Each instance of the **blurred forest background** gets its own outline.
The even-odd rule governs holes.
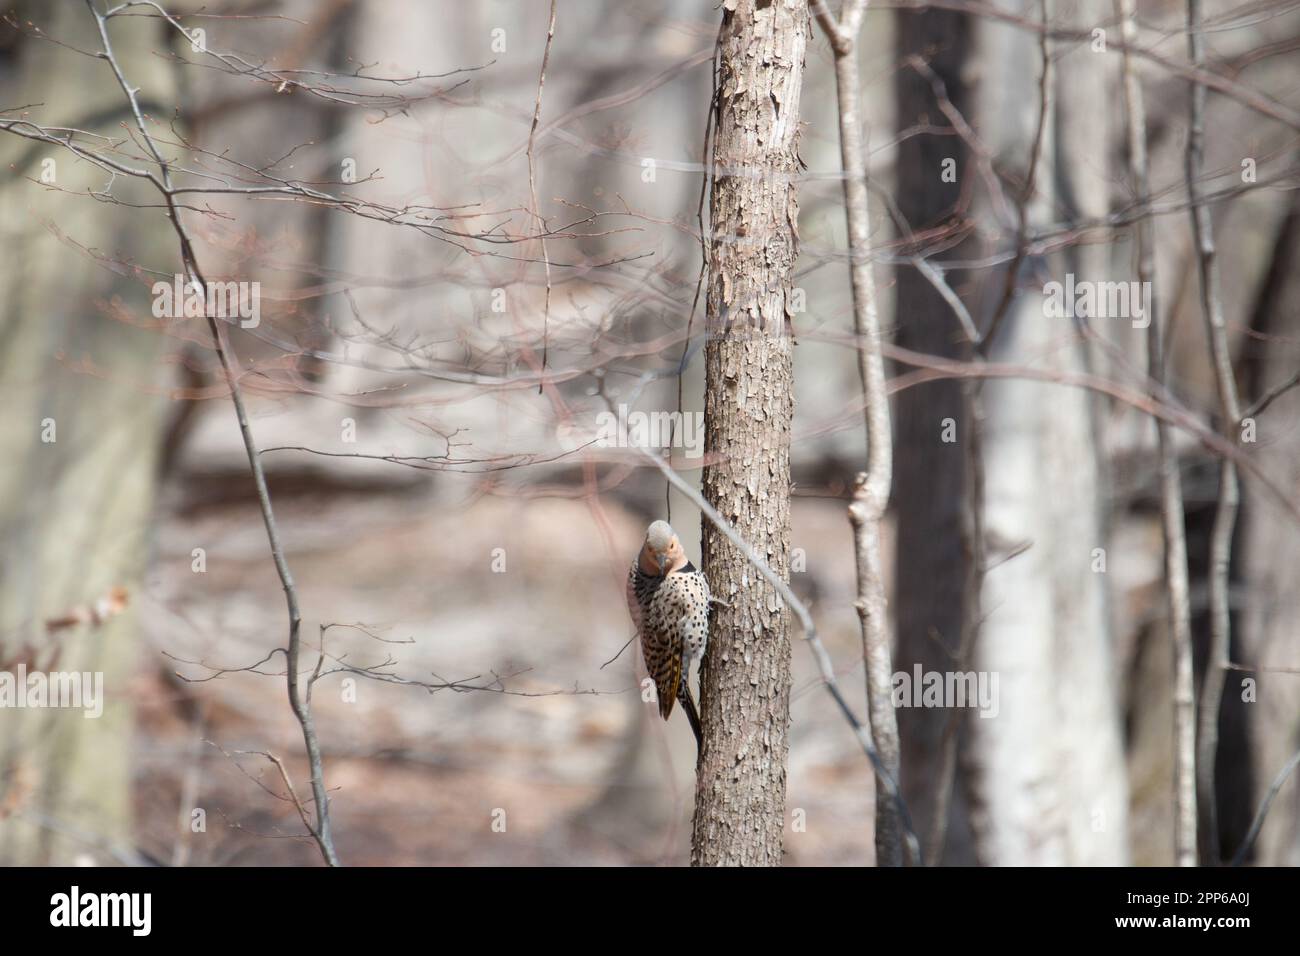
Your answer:
[[[643,700],[622,587],[648,521],[669,516],[693,559],[700,555],[700,512],[630,449],[583,445],[608,409],[703,409],[700,213],[719,7],[709,0],[560,0],[535,129],[550,4],[515,0],[217,0],[162,4],[187,29],[203,29],[203,51],[144,3],[109,20],[115,55],[180,182],[237,190],[187,195],[183,217],[208,276],[261,282],[261,324],[227,331],[301,607],[305,672],[327,652],[312,702],[339,857],[349,864],[680,864],[689,842],[695,744],[680,714],[665,725]],[[953,309],[917,262],[933,260],[977,322],[1007,311],[989,360],[1059,376],[1090,375],[1146,394],[1146,333],[1127,320],[1046,318],[1045,281],[1135,279],[1137,222],[1155,224],[1155,305],[1166,331],[1168,403],[1226,434],[1202,308],[1185,168],[1190,92],[1185,5],[1158,0],[1138,4],[1131,47],[1146,106],[1151,202],[1134,192],[1121,69],[1122,9],[1108,0],[871,3],[857,47],[879,312],[891,350],[895,485],[885,533],[895,668],[999,673],[1000,714],[901,708],[902,786],[924,848],[943,821],[942,863],[1165,865],[1174,861],[1174,663],[1163,579],[1159,470],[1151,415],[1102,392],[1013,376],[983,385],[987,571],[974,656],[960,658],[970,554],[963,529],[969,485],[963,379],[919,372],[909,353],[970,362]],[[155,319],[150,286],[181,271],[177,237],[154,189],[23,132],[80,129],[85,147],[138,168],[149,156],[83,1],[17,2],[0,25],[0,289],[0,661],[105,672],[106,712],[0,711],[0,863],[318,864],[271,753],[309,800],[303,735],[284,693],[285,605],[226,382],[203,322]],[[1296,196],[1300,3],[1209,1],[1203,10],[1207,95],[1201,201],[1212,211],[1223,314],[1243,411],[1274,391],[1247,444],[1230,565],[1231,640],[1216,749],[1214,838],[1231,859],[1274,778],[1300,748],[1300,523],[1300,392],[1277,389],[1300,370],[1300,214]],[[832,49],[816,25],[809,30],[801,114],[798,285],[808,306],[796,319],[791,586],[812,609],[845,693],[865,713],[849,495],[867,455],[851,316]],[[875,783],[868,764],[794,630],[785,861],[793,865],[872,864]],[[1197,694],[1210,667],[1210,567],[1221,458],[1187,428],[1169,431],[1183,495]],[[1300,778],[1283,783],[1248,860],[1300,865]],[[1020,217],[1012,207],[1035,149],[1040,159]],[[237,194],[270,181],[309,185],[292,194]],[[672,465],[697,484],[700,461],[676,448]],[[1050,95],[1041,112],[1044,21]]]

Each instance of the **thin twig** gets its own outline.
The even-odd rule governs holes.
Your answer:
[[[1016,211],[1018,222],[1014,256],[1007,269],[1002,296],[988,327],[977,344],[980,353],[987,356],[1001,324],[1009,312],[1017,290],[1020,270],[1028,251],[1026,241],[1028,234],[1029,205],[1037,188],[1037,179],[1048,121],[1051,114],[1051,87],[1053,72],[1047,32],[1040,34],[1039,111],[1024,184],[1017,197]],[[1040,11],[1043,24],[1048,22],[1047,0],[1040,0]]]
[[[540,118],[543,90],[555,29],[557,10],[557,0],[552,0],[550,7],[549,23],[541,68],[539,74],[535,105],[527,148],[527,156],[530,190],[533,214],[542,224],[539,232],[546,279],[544,306],[542,356],[540,375],[544,378],[547,366],[549,345],[549,312],[552,287],[551,268],[547,246],[545,220],[541,215],[536,186],[534,144]],[[544,381],[538,381],[538,395],[544,391]]]
[[[1231,862],[1232,867],[1240,866],[1244,861],[1260,831],[1273,802],[1291,773],[1300,765],[1300,751],[1298,751],[1274,778],[1265,797],[1262,802],[1240,847]]]
[[[701,158],[703,171],[697,209],[701,262],[690,310],[681,355],[677,371],[677,411],[684,414],[684,374],[690,358],[695,315],[708,274],[709,260],[709,247],[705,224],[706,201],[712,184],[713,163],[711,153],[711,146],[718,95],[718,66],[721,53],[721,33],[715,42],[712,62],[710,103],[706,118]],[[671,522],[671,486],[666,486],[666,518]]]
[[[1276,399],[1300,384],[1300,372],[1296,372],[1287,379],[1270,389],[1248,408],[1241,416],[1242,421],[1256,417],[1269,407]]]

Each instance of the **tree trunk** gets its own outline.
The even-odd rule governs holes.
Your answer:
[[[1300,542],[1293,519],[1272,499],[1249,482],[1245,488],[1240,557],[1246,586],[1241,617],[1238,657],[1253,670],[1230,674],[1225,692],[1225,714],[1246,712],[1251,716],[1249,735],[1254,800],[1258,802],[1300,745],[1300,678],[1293,672],[1300,664],[1296,635],[1300,626],[1300,605],[1294,597]],[[1272,244],[1272,262],[1254,299],[1251,326],[1255,334],[1244,341],[1243,393],[1255,400],[1286,382],[1295,370],[1294,350],[1284,346],[1300,333],[1300,201],[1295,194]],[[1300,487],[1300,442],[1294,425],[1300,415],[1300,389],[1292,389],[1251,417],[1257,430],[1256,445],[1245,447],[1264,469],[1290,488]],[[1262,866],[1300,866],[1300,773],[1293,773],[1276,797],[1248,859]],[[1241,834],[1232,832],[1223,847],[1226,857],[1236,852]],[[1240,760],[1242,755],[1229,752],[1220,737],[1222,758]],[[1232,816],[1221,814],[1220,823],[1226,825]],[[1229,771],[1221,759],[1220,777]]]
[[[805,0],[726,0],[721,28],[715,183],[711,199],[710,273],[707,312],[710,338],[706,348],[706,455],[712,463],[704,470],[703,495],[783,578],[788,578],[790,522],[790,431],[793,408],[789,297],[797,248],[797,177],[802,167],[797,152],[800,97],[809,23]],[[785,805],[790,666],[787,612],[783,602],[721,533],[707,523],[703,529],[703,560],[714,595],[730,606],[715,606],[708,654],[702,671],[703,741],[699,762],[692,846],[692,865],[777,865],[781,860]]]
[[[146,556],[163,406],[153,389],[163,337],[157,329],[115,319],[108,302],[119,295],[133,318],[149,315],[148,285],[116,272],[58,238],[49,222],[80,245],[150,267],[176,260],[159,212],[110,217],[85,191],[104,189],[105,173],[56,148],[5,135],[0,143],[0,161],[10,172],[0,193],[0,218],[9,252],[0,268],[0,389],[0,446],[6,450],[0,483],[0,670],[103,673],[103,716],[87,720],[80,709],[5,709],[0,716],[0,862],[10,865],[136,862],[131,840],[131,677],[136,651],[136,617]],[[118,136],[130,113],[106,63],[37,39],[5,37],[0,65],[0,98],[6,103],[41,103],[32,120]],[[158,33],[128,19],[115,29],[119,55],[130,62],[146,103],[169,97],[167,67],[155,56]],[[82,5],[61,4],[25,9],[46,34],[83,49],[97,46],[95,20]],[[127,590],[126,612],[92,623],[49,629],[45,623],[90,607],[116,587]],[[132,202],[157,202],[151,190],[118,181],[114,193]],[[33,185],[47,160],[55,189]],[[96,126],[84,119],[105,116]]]
[[[1088,394],[1058,385],[1008,380],[987,383],[985,442],[987,564],[981,602],[984,615],[974,655],[979,670],[998,675],[1000,708],[996,717],[971,720],[972,821],[979,861],[993,865],[1118,865],[1125,862],[1126,782],[1103,587],[1099,457]],[[1075,160],[1062,154],[1051,128],[1059,85],[1048,75],[1046,114],[1035,82],[1033,95],[1025,95],[1026,77],[1041,78],[1045,67],[1037,36],[1026,36],[1001,25],[981,24],[983,59],[987,66],[984,138],[1004,165],[1025,178],[1042,121],[1041,157],[1027,209],[1031,229],[1051,221],[1062,165]],[[1041,284],[1027,259],[1016,277],[1017,291],[988,355],[996,361],[1025,363],[1064,374],[1083,370],[1083,349],[1069,320],[1046,318]],[[1025,3],[1024,15],[1051,20],[1051,4]],[[1070,264],[1055,258],[1046,263],[1053,279],[1061,281]],[[1001,289],[1006,275],[998,273],[994,287]]]
[[[1069,688],[1060,701],[1062,799],[1070,802],[1066,817],[1067,855],[1073,865],[1126,865],[1128,793],[1106,574],[1095,570],[1094,548],[1111,554],[1108,526],[1110,487],[1106,450],[1099,421],[1107,406],[1097,396],[1079,392],[1055,397],[1043,439],[1052,487],[1070,496],[1052,503],[1056,511],[1049,524],[1056,532],[1056,560],[1053,575],[1056,632],[1055,661],[1057,687]],[[1102,220],[1108,214],[1116,171],[1112,168],[1114,116],[1094,106],[1115,92],[1115,62],[1086,43],[1077,43],[1055,56],[1054,109],[1055,198],[1078,220]],[[1110,273],[1108,248],[1100,243],[1080,243],[1065,251],[1059,270],[1098,281],[1117,278]],[[1086,340],[1049,360],[1059,368],[1085,372],[1096,360],[1095,345]],[[1122,320],[1091,319],[1092,333],[1113,339],[1121,349],[1132,344],[1141,330]],[[1088,23],[1103,23],[1114,10],[1108,0],[1080,0],[1069,9]],[[1082,334],[1087,320],[1076,320],[1075,331]]]
[[[962,510],[967,432],[961,382],[943,379],[897,393],[894,490],[897,517],[895,607],[898,637],[897,669],[910,675],[918,663],[927,672],[951,671],[962,636],[963,592],[968,566],[962,543]],[[947,833],[941,862],[968,865],[975,862],[960,791],[953,793],[949,810],[942,809],[944,735],[959,733],[960,715],[936,708],[900,708],[897,716],[903,750],[901,786],[920,838],[925,842],[938,809]],[[963,216],[962,197],[975,177],[961,137],[924,134],[900,139],[897,163],[897,204],[915,234],[938,230]],[[970,45],[970,21],[964,12],[897,10],[897,60],[920,55],[943,84],[950,102],[963,116],[968,115],[968,98],[964,76]],[[913,266],[896,269],[896,344],[909,350],[963,360],[957,316],[933,285]],[[925,122],[947,126],[929,80],[914,69],[902,68],[895,75],[898,134]],[[954,420],[958,441],[943,442],[944,419]],[[942,176],[945,159],[956,160],[955,177]],[[928,243],[920,241],[907,251],[923,254]]]

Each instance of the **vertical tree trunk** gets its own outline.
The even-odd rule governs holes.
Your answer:
[[[1179,788],[1183,794],[1189,789],[1188,776],[1194,776],[1195,797],[1179,800],[1180,821],[1184,830],[1190,824],[1194,834],[1179,833],[1179,865],[1193,866],[1197,863],[1196,814],[1197,801],[1205,801],[1201,823],[1206,863],[1219,862],[1218,828],[1214,789],[1214,764],[1216,759],[1220,708],[1229,661],[1231,629],[1229,584],[1231,556],[1240,496],[1235,462],[1227,458],[1221,462],[1214,523],[1211,534],[1209,571],[1210,639],[1200,711],[1200,751],[1190,761],[1185,752],[1197,743],[1194,729],[1183,725],[1192,723],[1187,700],[1193,689],[1191,650],[1178,655],[1176,706],[1180,708]],[[1218,259],[1210,208],[1200,181],[1204,165],[1206,88],[1194,83],[1191,90],[1190,125],[1185,157],[1187,185],[1199,271],[1202,310],[1219,399],[1219,425],[1228,441],[1236,442],[1241,415],[1220,285]],[[1202,6],[1199,0],[1187,0],[1189,59],[1198,68],[1205,62],[1205,40],[1202,31]]]
[[[145,563],[163,405],[153,392],[163,335],[116,320],[102,303],[119,296],[135,316],[148,315],[147,287],[60,242],[47,223],[91,249],[149,266],[172,261],[174,249],[143,211],[138,218],[110,216],[85,191],[104,189],[104,173],[53,147],[33,150],[27,140],[7,135],[0,144],[0,162],[9,173],[0,191],[0,219],[8,252],[0,270],[0,408],[0,445],[6,452],[0,475],[0,672],[24,663],[30,671],[102,672],[105,710],[96,720],[75,709],[5,709],[0,717],[0,864],[118,863],[135,859],[131,847],[131,677],[136,651],[136,615]],[[0,101],[42,104],[33,121],[84,127],[83,117],[123,107],[93,131],[120,136],[126,106],[106,64],[90,57],[70,56],[56,44],[28,38],[15,41],[11,63],[0,61]],[[119,52],[134,63],[144,99],[158,103],[170,95],[167,67],[153,55],[158,34],[135,19],[119,30]],[[96,46],[95,20],[79,3],[26,9],[46,34],[83,49]],[[88,623],[50,633],[44,622],[92,604],[114,586],[127,589],[128,609],[97,627]],[[156,202],[150,190],[119,182],[114,191],[128,202]],[[41,189],[24,177],[40,178],[45,159],[57,188]],[[45,419],[53,420],[53,441],[41,440]]]
[[[1253,801],[1260,801],[1277,773],[1292,759],[1300,742],[1300,678],[1292,671],[1300,665],[1296,636],[1300,631],[1300,602],[1295,601],[1295,570],[1300,560],[1300,542],[1292,520],[1274,500],[1246,485],[1242,525],[1241,578],[1247,582],[1241,615],[1239,659],[1255,670],[1231,674],[1227,682],[1225,706],[1250,715],[1249,732]],[[1300,200],[1295,193],[1271,244],[1273,260],[1250,309],[1253,334],[1244,341],[1243,393],[1255,401],[1288,380],[1295,370],[1294,349],[1282,346],[1300,336]],[[1257,443],[1248,450],[1260,465],[1291,488],[1300,487],[1300,440],[1294,424],[1300,416],[1300,388],[1283,393],[1263,410],[1250,415],[1257,429]],[[1292,773],[1273,803],[1249,857],[1259,866],[1300,866],[1300,774]],[[1235,839],[1223,846],[1225,857],[1235,853],[1240,843]],[[1222,758],[1236,757],[1221,745]],[[1228,772],[1220,759],[1219,777]]]
[[[1090,396],[1055,385],[1010,380],[985,386],[986,526],[990,545],[981,601],[984,615],[974,656],[980,670],[999,675],[1000,710],[995,718],[971,720],[972,822],[979,859],[991,865],[1116,865],[1124,863],[1126,783],[1101,571],[1100,478]],[[1037,147],[1043,149],[1032,196],[1027,197],[1028,224],[1038,229],[1053,216],[1062,165],[1075,159],[1062,155],[1051,124],[1059,86],[1048,63],[1060,58],[1040,49],[1040,37],[1017,34],[1000,25],[981,24],[983,60],[989,65],[982,134],[1005,167],[1025,169]],[[1041,285],[1024,261],[1002,326],[988,350],[991,358],[1067,373],[1083,369],[1083,351],[1071,322],[1046,317]],[[1021,7],[1026,16],[1051,22],[1053,4],[1032,2]],[[1055,279],[1062,279],[1070,264],[1053,258],[1047,265]],[[1026,77],[1044,78],[1044,91],[1026,95]]]
[[[962,546],[962,510],[967,433],[960,381],[944,379],[896,394],[896,446],[893,488],[897,515],[895,607],[898,636],[898,670],[910,674],[918,663],[926,672],[951,670],[962,637],[963,591],[968,562]],[[897,165],[897,204],[915,234],[938,230],[959,217],[962,192],[976,176],[961,137],[925,134],[900,138]],[[949,100],[963,116],[970,115],[964,72],[970,47],[970,21],[965,13],[941,10],[897,10],[895,48],[899,62],[920,55],[943,84]],[[945,784],[941,757],[945,735],[960,732],[950,711],[932,708],[900,708],[897,716],[903,750],[901,787],[922,841],[944,799],[937,791]],[[964,358],[954,312],[930,282],[914,267],[896,269],[896,343],[904,348],[958,360]],[[895,73],[898,134],[924,123],[948,126],[927,77],[904,67]],[[955,805],[943,815],[947,851],[938,860],[968,865],[974,862],[964,806]],[[957,423],[957,442],[943,442],[944,419]],[[956,160],[955,177],[942,176],[945,159]],[[923,254],[928,243],[922,240],[907,251]]]
[[[892,644],[888,627],[881,548],[881,525],[889,498],[892,475],[892,435],[873,273],[870,259],[871,231],[866,179],[867,161],[860,123],[860,80],[857,65],[857,41],[866,0],[847,0],[837,23],[821,9],[822,26],[830,34],[834,53],[845,211],[848,239],[856,350],[864,399],[864,417],[868,449],[866,471],[857,475],[848,515],[854,532],[857,590],[855,605],[861,624],[870,725],[881,765],[890,780],[897,782],[899,774],[898,728],[892,697]],[[876,796],[876,861],[878,866],[902,866],[902,821],[896,801]]]
[[[792,355],[788,303],[797,248],[797,179],[801,166],[797,151],[800,97],[809,24],[806,0],[725,0],[721,27],[715,185],[711,199],[710,277],[707,310],[710,338],[706,348],[706,454],[713,463],[703,473],[703,495],[783,578],[788,577]],[[702,674],[703,730],[692,841],[692,865],[777,865],[781,858],[784,820],[790,672],[787,610],[777,594],[715,528],[703,527],[703,560],[714,595],[730,605],[715,607],[708,654]]]
[[[1169,633],[1174,650],[1175,672],[1180,659],[1190,667],[1190,621],[1187,550],[1181,478],[1167,423],[1156,420],[1156,463],[1160,492],[1162,535],[1165,567],[1164,578]],[[1139,223],[1136,231],[1138,280],[1153,290],[1149,303],[1150,310],[1147,348],[1147,366],[1153,394],[1158,394],[1165,381],[1164,319],[1160,314],[1154,294],[1156,278],[1155,218],[1149,214]],[[1129,159],[1133,184],[1140,202],[1149,202],[1150,192],[1147,128],[1142,88],[1127,48],[1121,57],[1129,144]],[[1122,19],[1121,30],[1126,47],[1137,42],[1137,19],[1133,0],[1120,0],[1117,10]],[[1186,840],[1186,815],[1181,812],[1185,788],[1176,785],[1174,819],[1183,823],[1175,826],[1176,844]],[[1175,718],[1175,740],[1186,740],[1184,730],[1191,730],[1189,700],[1184,700],[1181,719]],[[1175,757],[1175,776],[1181,778],[1185,754]],[[1174,700],[1178,702],[1178,687],[1174,688]]]
[[[1055,530],[1053,581],[1056,642],[1054,660],[1057,686],[1069,689],[1058,702],[1062,731],[1059,737],[1062,799],[1070,802],[1065,817],[1067,855],[1073,865],[1126,865],[1128,796],[1119,696],[1114,679],[1115,669],[1106,573],[1095,570],[1094,548],[1110,555],[1107,453],[1098,419],[1107,407],[1096,395],[1054,396],[1044,440],[1047,485],[1070,497],[1053,502],[1049,526]],[[1115,62],[1088,43],[1078,43],[1055,55],[1054,109],[1055,198],[1077,221],[1102,220],[1108,214],[1116,171],[1112,167],[1115,115],[1094,106],[1115,94]],[[1062,269],[1095,281],[1111,280],[1107,245],[1081,242],[1062,256]],[[1142,332],[1123,320],[1077,319],[1073,330],[1082,335],[1090,322],[1094,335],[1112,338],[1121,349]],[[1096,359],[1095,345],[1086,340],[1048,361],[1063,369],[1087,370]],[[1079,0],[1071,7],[1055,7],[1064,17],[1069,10],[1087,23],[1105,23],[1114,10],[1106,0]]]

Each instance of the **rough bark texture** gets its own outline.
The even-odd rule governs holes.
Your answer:
[[[713,462],[704,472],[703,495],[783,578],[788,578],[792,349],[787,308],[797,244],[798,119],[803,67],[809,24],[805,0],[726,0],[721,26],[715,184],[711,200],[710,278],[707,309],[710,339],[706,347],[706,456]],[[781,859],[785,801],[790,669],[787,611],[775,590],[761,580],[742,554],[708,523],[703,528],[703,559],[713,594],[731,606],[715,606],[702,680],[704,739],[699,761],[692,845],[693,865],[778,865]]]

